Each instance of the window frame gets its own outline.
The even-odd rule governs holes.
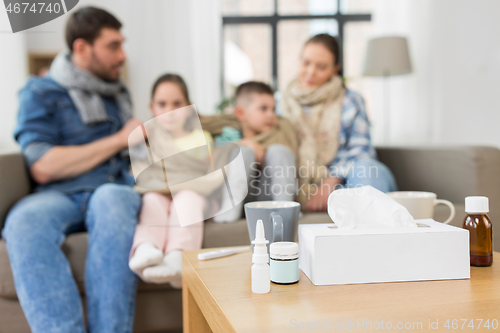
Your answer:
[[[336,19],[338,26],[338,36],[336,36],[341,50],[339,62],[343,69],[343,57],[344,24],[351,22],[371,21],[371,14],[341,14],[341,0],[329,0],[337,2],[337,12],[334,14],[312,15],[278,15],[278,0],[273,0],[274,10],[274,14],[266,16],[256,15],[258,16],[242,16],[222,15],[221,46],[221,68],[222,72],[221,81],[221,87],[222,97],[225,98],[224,94],[224,37],[225,27],[228,25],[251,24],[267,24],[271,26],[271,66],[272,82],[270,82],[273,89],[277,89],[278,77],[278,39],[277,35],[278,31],[278,22],[285,20],[300,20],[323,19]]]

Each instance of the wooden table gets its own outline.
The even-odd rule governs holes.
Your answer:
[[[382,283],[350,285],[316,286],[300,271],[300,282],[293,285],[278,285],[271,283],[271,292],[267,294],[255,294],[251,292],[251,251],[222,258],[198,262],[197,254],[208,249],[197,251],[188,251],[183,254],[183,317],[184,332],[198,333],[207,332],[289,332],[319,330],[339,330],[373,331],[381,329],[430,331],[429,324],[433,331],[476,331],[500,332],[500,266],[498,262],[489,267],[471,267],[471,279],[434,281]],[[500,253],[494,252],[495,260],[500,260]],[[483,325],[490,325],[489,330]]]

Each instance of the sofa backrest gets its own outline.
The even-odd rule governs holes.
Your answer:
[[[14,203],[31,192],[31,185],[24,158],[21,153],[12,153],[10,154],[0,154],[0,230],[3,228],[4,222],[8,212]]]
[[[490,205],[500,203],[500,177],[498,173],[500,166],[500,149],[493,147],[471,146],[453,146],[451,147],[379,147],[377,151],[380,161],[387,165],[394,174],[400,191],[425,191],[437,193],[438,198],[449,200],[455,203],[463,204],[465,196],[478,195],[488,196],[490,200]]]

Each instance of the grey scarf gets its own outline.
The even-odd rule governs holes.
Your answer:
[[[54,60],[50,69],[50,77],[56,82],[67,89],[69,94],[79,113],[82,121],[86,124],[98,123],[109,119],[103,102],[100,96],[113,96],[118,104],[119,111],[119,115],[123,123],[129,120],[132,115],[132,108],[130,96],[127,89],[121,81],[113,82],[106,82],[90,73],[75,66],[71,60],[71,55],[70,51],[61,51]]]

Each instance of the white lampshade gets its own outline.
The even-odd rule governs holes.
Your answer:
[[[366,76],[391,76],[412,73],[412,68],[409,53],[407,39],[403,37],[390,36],[392,37],[381,37],[372,39],[368,42],[363,73]]]

